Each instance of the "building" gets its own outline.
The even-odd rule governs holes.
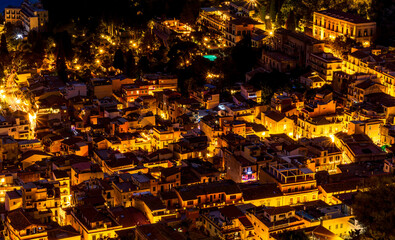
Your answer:
[[[311,53],[317,53],[324,52],[324,42],[313,38],[302,33],[299,33],[285,29],[281,28],[274,31],[272,43],[273,50],[280,52],[288,56],[298,60],[297,62],[297,66],[306,67],[309,63],[309,57]]]
[[[257,236],[263,237],[263,239],[275,239],[274,237],[275,235],[284,231],[290,231],[302,228],[304,228],[305,224],[303,220],[296,214],[296,210],[289,206],[284,206],[280,207],[273,207],[261,208],[257,209],[255,213],[247,213],[248,218],[255,227],[256,232]]]
[[[271,71],[276,70],[280,72],[288,72],[296,68],[297,64],[297,61],[293,58],[281,52],[277,51],[271,51],[263,50],[262,53],[261,63],[263,67],[264,68],[268,71]]]
[[[48,22],[48,11],[41,8],[38,8],[27,0],[25,0],[20,7],[14,8],[5,8],[5,22],[13,24],[21,23],[27,32],[32,31],[44,31]]]
[[[102,179],[104,178],[104,174],[99,165],[91,163],[92,162],[79,162],[81,163],[76,163],[71,166],[71,185],[77,185],[85,181],[93,179]]]
[[[11,137],[7,136],[4,136],[0,137],[0,156],[1,168],[6,167],[9,165],[13,165],[17,163],[18,156],[19,152],[19,149],[18,142]]]
[[[333,116],[329,116],[309,117],[300,117],[297,119],[296,130],[296,138],[313,138],[325,136],[332,136],[336,133],[343,130],[344,124],[343,120],[343,116],[336,116],[338,115]]]
[[[363,134],[358,134],[348,135],[340,132],[340,133],[335,134],[335,142],[338,142],[338,147],[344,152],[343,156],[346,162],[354,162],[375,161],[381,161],[385,159],[387,154],[382,149],[372,142],[372,141],[367,135]]]
[[[341,71],[342,69],[342,60],[336,57],[334,57],[332,53],[327,53],[323,52],[321,53],[314,53],[310,54],[309,62],[311,66],[312,70],[316,71],[320,77],[324,79],[325,81],[330,82],[333,80],[333,73],[337,71]]]
[[[228,23],[232,18],[231,14],[230,16],[230,11],[223,7],[211,7],[207,8],[201,8],[197,22],[209,28],[217,31],[222,32],[226,30],[228,26]]]
[[[201,214],[201,219],[197,222],[197,226],[203,227],[209,236],[216,237],[221,240],[232,239],[239,239],[248,240],[257,239],[257,235],[256,235],[254,230],[254,226],[242,211],[237,207],[232,205],[221,208],[213,208]]]
[[[229,21],[225,32],[225,42],[228,47],[230,47],[234,46],[239,42],[245,37],[247,36],[251,36],[255,29],[258,29],[263,27],[263,23],[260,23],[250,18],[246,17],[241,17]]]
[[[365,134],[371,138],[374,143],[380,143],[381,141],[380,137],[381,133],[381,128],[384,124],[383,121],[374,119],[367,119],[369,120],[359,121],[351,121],[348,125],[348,132],[346,132],[350,135],[357,134]]]
[[[232,155],[230,156],[225,158],[225,164],[227,172],[226,171],[227,178],[231,179],[236,182],[239,183],[258,181],[257,180],[258,175],[257,170],[257,166],[256,162],[252,161],[249,160],[242,156]]]
[[[274,162],[269,164],[269,166],[262,171],[260,177],[260,182],[265,183],[276,183],[281,191],[284,195],[283,200],[283,205],[291,205],[300,204],[306,202],[318,200],[318,195],[317,182],[315,178],[315,173],[307,168],[297,168],[292,164],[287,162],[281,163],[276,163]]]
[[[117,222],[108,211],[107,209],[99,210],[92,206],[83,206],[81,207],[75,207],[71,213],[72,219],[71,223],[74,229],[81,234],[84,240],[93,240],[107,238],[116,238],[117,236],[116,230],[122,230],[122,226],[117,223]]]
[[[339,36],[344,36],[352,38],[361,43],[365,46],[370,46],[370,43],[374,40],[376,33],[376,23],[356,15],[344,12],[331,9],[327,9],[322,11],[314,12],[313,19],[313,34],[314,38],[322,40],[327,39],[333,40]]]
[[[31,217],[31,216],[21,209],[17,209],[8,213],[5,222],[5,232],[9,239],[14,240],[24,239],[39,240],[39,239],[48,240],[47,231],[47,226],[39,221]]]
[[[242,84],[240,93],[246,100],[250,99],[258,103],[261,103],[262,101],[262,90],[259,90],[255,88],[251,85],[247,84]]]
[[[167,209],[166,205],[164,205],[161,199],[150,194],[142,194],[142,195],[134,197],[133,200],[133,206],[143,212],[148,219],[151,223],[155,223],[166,220],[175,219],[177,218],[177,214],[175,211]]]
[[[211,206],[219,206],[232,204],[237,203],[242,201],[242,193],[238,186],[235,182],[230,180],[215,182],[203,184],[199,184],[177,188],[176,187],[176,192],[179,200],[180,208],[193,208],[200,205],[203,209]]]
[[[293,120],[280,113],[276,111],[268,111],[264,113],[262,113],[262,124],[269,130],[269,134],[278,134],[283,133],[288,134],[291,136],[293,135],[294,125],[294,124]]]

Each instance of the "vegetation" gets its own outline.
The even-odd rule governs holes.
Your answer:
[[[375,239],[390,240],[395,239],[395,210],[394,206],[395,192],[395,177],[391,176],[391,177],[376,179],[371,182],[369,191],[364,192],[360,192],[356,195],[353,208],[356,218],[366,229],[364,236]]]

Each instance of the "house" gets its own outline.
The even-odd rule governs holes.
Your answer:
[[[242,156],[235,155],[233,154],[225,159],[225,163],[226,169],[227,170],[226,175],[228,179],[231,179],[237,183],[240,183],[256,181],[258,180],[257,166],[256,162],[252,161],[249,160]]]
[[[246,216],[239,208],[234,205],[230,205],[222,208],[212,208],[201,214],[201,220],[196,223],[198,227],[203,227],[210,237],[211,236],[216,237],[220,239],[244,239],[249,240],[255,239],[259,236],[254,232],[254,226]]]
[[[331,82],[333,79],[333,73],[337,71],[341,71],[342,69],[342,61],[340,58],[334,57],[332,53],[327,53],[324,52],[320,53],[314,53],[310,54],[309,62],[312,69],[313,70],[317,72],[320,77],[326,81]]]
[[[92,206],[83,206],[79,207],[75,207],[71,212],[72,219],[71,223],[74,229],[79,232],[84,240],[91,240],[107,238],[116,238],[117,236],[116,231],[121,230],[122,226],[118,224],[108,211],[107,209],[99,210]]]
[[[48,158],[52,157],[52,155],[38,150],[32,150],[22,153],[22,155],[20,161],[22,164],[22,169],[25,169],[30,166],[34,165],[35,162],[38,162]]]
[[[386,159],[386,153],[382,149],[372,142],[372,141],[367,135],[363,134],[358,134],[348,135],[343,133],[335,134],[335,139],[338,139],[338,146],[344,153],[346,163],[347,162],[353,162],[374,161],[378,161]]]
[[[297,168],[292,164],[285,161],[281,163],[280,162],[276,163],[274,162],[269,164],[269,166],[262,171],[259,180],[262,183],[276,183],[281,191],[284,195],[283,202],[284,205],[292,205],[311,201],[318,200],[318,195],[317,182],[315,178],[315,173],[307,168]]]
[[[210,183],[200,184],[176,188],[176,192],[179,200],[180,207],[185,208],[193,208],[197,206],[205,207],[226,205],[236,203],[242,201],[242,193],[237,185],[234,181],[228,180],[227,181],[215,182]]]
[[[76,163],[71,165],[71,185],[77,185],[85,181],[92,179],[103,179],[104,175],[99,165],[89,162],[79,162],[81,163]]]
[[[22,202],[23,200],[22,195],[22,191],[20,190],[14,190],[12,191],[7,191],[5,197],[5,210],[8,212],[15,210],[19,208],[22,208]]]
[[[264,126],[269,130],[269,134],[276,134],[283,133],[290,134],[292,137],[294,125],[294,121],[284,115],[276,111],[268,111],[261,114],[261,121]]]
[[[160,221],[170,220],[172,218],[177,218],[177,214],[176,212],[172,210],[168,210],[159,197],[156,197],[150,194],[142,194],[133,198],[133,206],[143,212],[148,219],[151,223],[156,223]]]
[[[21,209],[17,209],[8,213],[5,222],[5,232],[7,236],[11,239],[28,239],[37,240],[41,239],[48,240],[47,229],[47,225],[43,224],[39,221],[33,218],[27,213]]]

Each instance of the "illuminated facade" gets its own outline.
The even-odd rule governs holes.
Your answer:
[[[317,39],[321,40],[326,39],[334,40],[337,36],[344,36],[352,38],[361,43],[365,46],[370,46],[370,43],[374,40],[376,33],[376,23],[368,20],[356,15],[339,11],[329,9],[321,11],[314,12],[313,19],[313,36]]]
[[[44,30],[48,21],[48,11],[43,9],[37,8],[27,1],[24,1],[19,8],[5,8],[5,22],[14,24],[20,22],[24,28],[28,31],[33,31],[31,30],[40,31]]]

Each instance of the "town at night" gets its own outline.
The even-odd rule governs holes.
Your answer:
[[[0,240],[391,240],[395,239],[395,0],[44,0],[0,0]]]

